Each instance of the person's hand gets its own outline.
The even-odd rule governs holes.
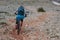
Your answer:
[[[16,11],[14,14],[16,15]]]
[[[25,17],[27,17],[27,14],[25,14]]]
[[[13,14],[17,15],[18,12],[17,11]]]
[[[16,12],[13,14],[17,15]]]

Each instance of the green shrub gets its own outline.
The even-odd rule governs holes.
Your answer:
[[[41,7],[42,8],[38,8],[37,11],[40,12],[45,12],[45,10]]]

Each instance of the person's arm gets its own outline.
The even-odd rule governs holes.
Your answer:
[[[26,16],[30,14],[29,13],[28,9],[25,9],[24,11],[25,15],[24,13],[25,17],[28,17]]]
[[[26,11],[25,16],[26,18],[28,14],[29,16],[29,11]]]

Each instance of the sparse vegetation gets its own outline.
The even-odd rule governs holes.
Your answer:
[[[42,7],[40,8],[38,8],[37,11],[40,12],[46,12]]]
[[[7,13],[9,12],[0,11],[0,13]]]
[[[7,23],[5,22],[0,22],[0,25],[6,24],[7,26]]]
[[[3,16],[1,17],[6,16],[16,16],[13,14],[8,13],[10,12],[0,11],[0,14],[5,14],[0,16]]]

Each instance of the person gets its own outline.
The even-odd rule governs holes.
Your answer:
[[[16,15],[16,28],[17,30],[17,26],[21,25],[20,26],[20,30],[22,25],[23,25],[23,21],[26,16],[27,18],[27,13],[26,15],[25,10],[23,6],[21,5],[15,13]],[[19,25],[18,25],[18,24],[19,24]]]

